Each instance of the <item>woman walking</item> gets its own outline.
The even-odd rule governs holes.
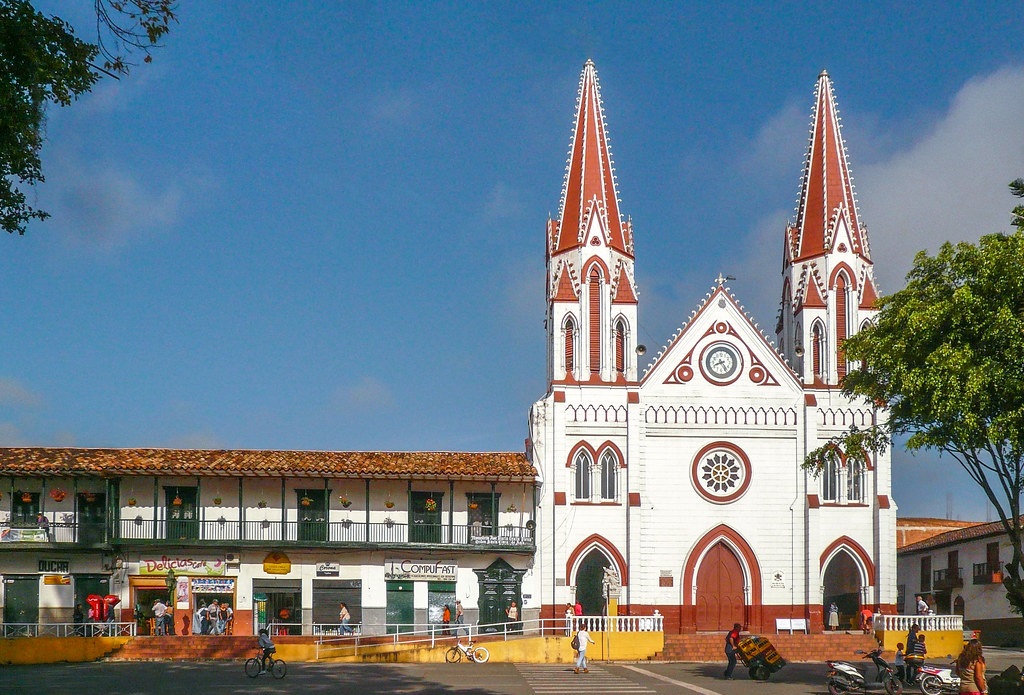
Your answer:
[[[956,659],[957,668],[960,678],[960,693],[971,694],[988,693],[985,661],[982,651],[982,645],[978,639],[971,639]]]

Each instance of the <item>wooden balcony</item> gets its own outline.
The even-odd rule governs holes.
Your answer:
[[[507,525],[494,528],[477,525],[460,525],[386,522],[370,523],[350,521],[310,521],[166,520],[136,519],[121,519],[114,543],[121,545],[208,545],[212,543],[227,544],[238,547],[280,546],[291,547],[384,547],[401,548],[406,546],[457,548],[464,551],[492,552],[496,550],[532,553],[535,549],[535,536],[533,528]]]
[[[1000,563],[985,563],[975,563],[973,566],[973,584],[977,585],[994,584],[1002,584],[1002,569]]]
[[[933,576],[933,591],[946,591],[963,586],[963,580],[961,574],[962,567],[953,567],[934,571]]]

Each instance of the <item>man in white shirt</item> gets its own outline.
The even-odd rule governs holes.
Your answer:
[[[921,595],[917,595],[916,609],[917,615],[927,615],[929,611],[928,603],[926,603]]]
[[[159,599],[156,599],[152,607],[154,618],[155,635],[165,635],[165,615],[168,607]]]

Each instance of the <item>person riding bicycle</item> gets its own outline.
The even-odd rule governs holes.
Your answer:
[[[269,657],[273,661],[273,655],[276,651],[276,647],[270,638],[268,630],[264,628],[259,629],[258,646],[263,650],[261,662],[261,673],[267,672],[267,663]]]

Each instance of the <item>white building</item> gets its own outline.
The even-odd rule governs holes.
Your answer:
[[[956,529],[901,547],[898,552],[898,611],[912,616],[915,612],[916,596],[920,595],[938,614],[957,614],[963,616],[965,629],[981,630],[983,642],[988,645],[1021,646],[1024,638],[1024,620],[1013,613],[1002,582],[1002,574],[1013,555],[1012,546],[1000,521]]]
[[[640,299],[635,280],[633,228],[622,216],[595,67],[588,61],[581,75],[575,124],[558,218],[547,223],[548,392],[531,410],[532,459],[543,477],[535,573],[543,616],[560,616],[565,604],[579,598],[588,614],[604,612],[609,592],[602,580],[608,567],[620,578],[619,613],[665,615],[666,631],[727,630],[737,621],[752,631],[766,629],[779,617],[808,619],[812,630],[821,630],[823,606],[834,600],[850,618],[865,604],[892,612],[895,605],[895,518],[888,453],[863,461],[851,460],[815,479],[800,468],[806,454],[849,426],[873,423],[885,412],[845,398],[836,387],[848,366],[837,346],[873,317],[876,293],[866,231],[859,218],[830,78],[819,75],[796,221],[779,235],[784,247],[777,349],[751,320],[720,278],[643,374],[638,371],[637,319]]]

